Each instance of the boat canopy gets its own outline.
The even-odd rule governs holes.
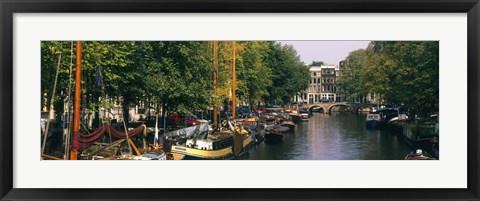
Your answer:
[[[166,133],[165,136],[170,136],[168,137],[175,136],[184,136],[188,138],[193,137],[191,136],[197,135],[204,132],[211,130],[211,126],[207,123],[203,123],[201,124],[184,128],[177,130],[171,131]]]
[[[367,120],[380,120],[381,118],[380,114],[368,114],[367,116]]]

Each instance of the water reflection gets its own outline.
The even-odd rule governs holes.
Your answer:
[[[309,121],[298,124],[295,129],[295,133],[286,134],[284,138],[284,142],[279,144],[269,144],[263,143],[253,146],[248,154],[242,159],[267,160],[401,160],[412,150],[397,138],[398,134],[387,131],[371,129],[366,129],[365,122],[366,114],[334,113],[331,115],[320,113],[315,113],[310,117]]]

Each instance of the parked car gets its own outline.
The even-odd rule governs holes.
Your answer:
[[[155,127],[156,121],[155,116],[147,116],[145,120],[145,125],[148,127]],[[169,128],[175,128],[179,126],[179,123],[172,119],[168,117],[166,119],[166,127]],[[163,128],[164,124],[163,117],[161,116],[157,116],[158,118],[158,128]]]
[[[199,118],[197,118],[193,116],[188,116],[186,117],[185,118],[185,124],[190,126],[193,125],[197,125],[203,123],[197,119]]]
[[[330,100],[326,98],[323,98],[319,101],[322,103],[329,103],[330,101]]]

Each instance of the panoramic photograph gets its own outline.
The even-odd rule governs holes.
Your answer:
[[[439,147],[439,41],[294,41],[41,41],[40,146],[40,160],[440,160]]]

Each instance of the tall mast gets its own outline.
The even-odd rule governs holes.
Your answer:
[[[216,102],[216,94],[217,80],[217,69],[218,65],[217,60],[217,42],[215,41],[213,41],[212,45],[213,63],[214,68],[213,73],[213,92],[214,96],[213,107],[213,115],[214,129],[216,129],[218,124],[218,112]]]
[[[236,115],[236,74],[235,69],[236,57],[235,59],[236,53],[236,43],[237,42],[233,41],[232,48],[232,119],[235,119]]]
[[[55,78],[54,85],[52,90],[52,94],[50,102],[49,111],[49,115],[47,123],[46,122],[45,132],[41,149],[41,153],[43,156],[45,150],[46,142],[49,131],[49,125],[51,120],[54,120],[54,106],[55,94],[57,82],[61,61],[61,52],[58,56],[58,63],[57,65]]]
[[[72,120],[71,113],[71,80],[72,76],[73,56],[73,41],[71,41],[70,61],[69,72],[69,78],[67,102],[68,107],[67,111],[68,117],[67,115],[68,129],[67,134],[65,139],[64,156],[64,160],[65,160],[69,159],[69,155],[71,134],[72,129],[71,120]]]
[[[75,72],[76,76],[75,81],[75,92],[74,109],[73,130],[73,140],[75,140],[79,138],[80,124],[80,107],[81,101],[80,103],[81,97],[81,71],[82,43],[81,41],[77,41],[76,44],[76,68]],[[77,156],[78,152],[77,150],[72,150],[70,154],[70,160],[77,160]]]

